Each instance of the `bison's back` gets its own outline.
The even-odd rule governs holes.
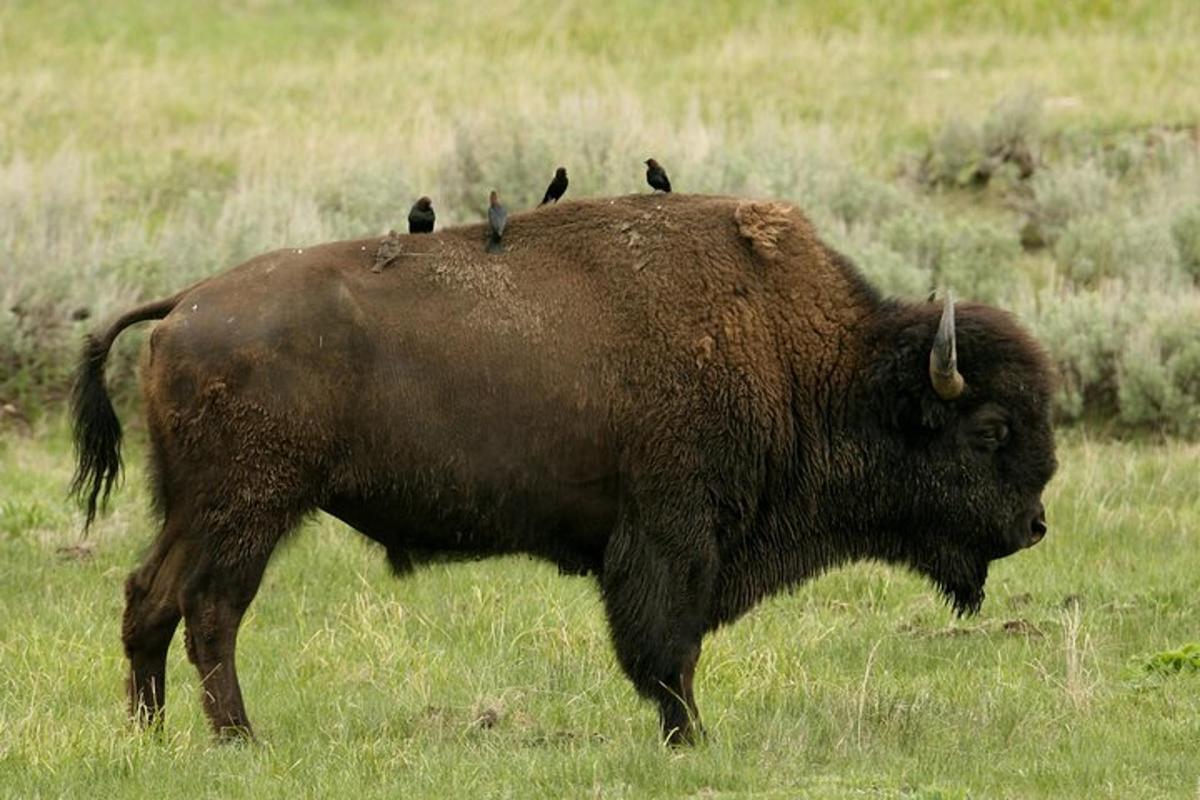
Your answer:
[[[235,456],[257,464],[256,485],[304,485],[373,519],[395,519],[428,497],[412,530],[485,529],[596,528],[612,516],[616,482],[624,464],[652,459],[660,468],[757,472],[768,449],[786,454],[793,431],[787,410],[797,386],[783,358],[822,332],[807,320],[797,302],[836,304],[844,282],[797,211],[778,204],[673,195],[566,203],[512,216],[500,255],[485,252],[483,226],[452,228],[435,234],[342,242],[265,254],[204,283],[188,294],[151,337],[145,383],[150,420],[161,446],[204,468]]]

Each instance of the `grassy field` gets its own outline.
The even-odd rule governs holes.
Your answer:
[[[936,0],[812,2],[446,2],[413,4],[263,0],[217,3],[0,1],[0,797],[78,796],[767,797],[1196,797],[1200,791],[1200,675],[1180,648],[1199,641],[1200,411],[1200,6],[1190,0]],[[132,473],[111,514],[80,549],[78,513],[62,498],[72,468],[60,401],[81,334],[138,300],[161,295],[264,250],[398,228],[414,197],[431,194],[442,225],[478,220],[493,186],[513,210],[536,202],[558,163],[571,170],[570,197],[643,191],[642,158],[664,161],[678,190],[791,199],[884,290],[915,298],[938,286],[1013,309],[1047,345],[1060,371],[1061,471],[1048,490],[1050,533],[1043,545],[996,565],[981,617],[956,621],[920,580],[874,565],[839,571],[768,604],[707,642],[697,692],[712,739],[692,752],[655,747],[656,719],[618,672],[593,585],[521,559],[430,569],[400,583],[389,576],[381,552],[329,519],[313,520],[275,560],[241,636],[241,680],[262,742],[250,747],[214,747],[200,713],[196,676],[176,641],[164,735],[136,736],[125,726],[119,629],[123,580],[152,536],[139,467],[144,434],[128,401]],[[140,331],[121,337],[108,370],[114,395],[129,400]]]
[[[581,3],[452,0],[403,8],[384,2],[325,3],[282,0],[208,4],[69,1],[53,4],[15,0],[0,9],[5,114],[12,118],[4,153],[50,154],[65,145],[101,153],[106,164],[141,164],[175,150],[234,161],[261,160],[291,171],[303,155],[309,169],[382,159],[410,162],[407,172],[437,190],[435,165],[465,113],[495,120],[546,113],[542,136],[566,146],[579,131],[612,126],[611,112],[625,111],[620,133],[632,147],[628,180],[636,187],[638,155],[648,146],[674,161],[697,147],[696,137],[734,134],[761,120],[800,131],[813,123],[831,123],[852,154],[886,166],[898,147],[919,143],[949,116],[979,117],[1003,94],[1032,87],[1074,103],[1060,103],[1053,127],[1103,129],[1194,122],[1200,87],[1187,79],[1200,58],[1193,47],[1200,21],[1189,0],[1020,0],[991,4],[943,0],[911,0],[882,7],[870,0],[823,3],[759,3],[725,0],[662,4],[638,0],[620,0],[602,7]],[[580,174],[580,191],[603,188],[605,176]],[[579,121],[568,112],[579,102],[598,116]]]
[[[239,665],[249,710],[262,741],[254,746],[215,746],[200,711],[196,676],[177,635],[169,662],[169,708],[162,737],[136,735],[125,724],[119,630],[123,579],[152,534],[138,470],[80,554],[75,518],[59,499],[70,472],[69,446],[62,430],[4,439],[0,451],[0,542],[4,566],[0,612],[0,795],[20,798],[69,796],[248,797],[278,796],[549,797],[1194,797],[1200,780],[1200,669],[1159,675],[1145,666],[1152,656],[1197,641],[1200,501],[1195,488],[1200,446],[1101,443],[1070,433],[1060,449],[1061,471],[1046,496],[1051,532],[1044,544],[995,565],[982,615],[957,621],[920,579],[871,564],[838,571],[765,604],[743,621],[708,638],[696,689],[712,739],[695,750],[677,752],[658,747],[656,714],[636,697],[611,654],[597,592],[589,579],[560,577],[553,569],[521,558],[433,568],[402,582],[391,577],[378,548],[329,518],[313,521],[277,556],[242,630]]]

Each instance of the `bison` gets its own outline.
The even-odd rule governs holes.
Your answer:
[[[549,560],[566,572],[596,576],[619,663],[640,694],[656,703],[666,741],[690,742],[700,731],[692,680],[705,634],[740,617],[763,598],[841,564],[866,558],[904,566],[930,578],[960,614],[979,609],[990,562],[1037,543],[1047,531],[1040,495],[1056,468],[1049,404],[1051,373],[1044,352],[1007,313],[985,305],[885,300],[844,257],[822,242],[801,212],[784,203],[701,196],[657,195],[570,202],[512,216],[501,256],[484,254],[482,225],[458,227],[423,236],[390,236],[387,263],[375,260],[384,240],[373,238],[267,253],[170,297],[134,308],[86,342],[72,403],[79,464],[73,489],[85,498],[88,525],[119,474],[121,431],[103,380],[107,352],[123,328],[143,320],[159,320],[143,349],[141,370],[154,499],[162,527],[142,563],[127,579],[123,629],[131,714],[144,725],[161,718],[167,647],[182,618],[187,652],[202,678],[204,710],[219,737],[251,733],[235,669],[236,632],[276,546],[306,515],[323,510],[382,545],[398,575],[432,559],[521,553]]]

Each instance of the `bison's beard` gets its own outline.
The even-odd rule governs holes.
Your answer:
[[[971,615],[979,612],[985,595],[984,586],[987,578],[989,561],[985,559],[965,555],[945,554],[930,565],[923,565],[917,568],[930,577],[940,591],[951,605],[958,616]]]

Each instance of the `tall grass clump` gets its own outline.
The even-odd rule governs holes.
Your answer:
[[[996,102],[981,125],[976,126],[958,117],[951,118],[941,130],[920,165],[919,176],[926,184],[955,188],[984,186],[997,177],[1009,182],[1028,178],[1035,172],[1042,121],[1042,98],[1035,92],[1025,92],[1005,95]]]

